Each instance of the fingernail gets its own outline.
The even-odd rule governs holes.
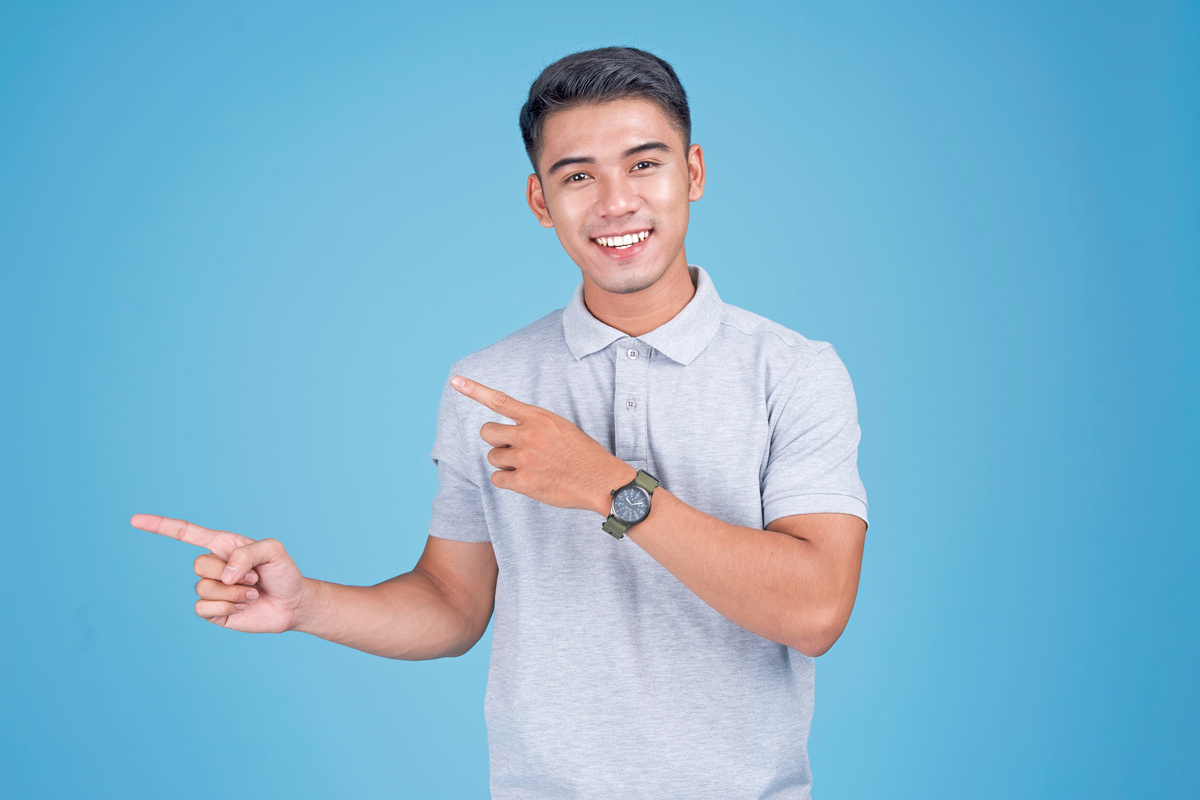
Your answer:
[[[238,611],[243,610],[247,607],[245,603],[235,603],[235,609],[240,610]]]
[[[257,574],[251,570],[242,580],[247,584],[252,584],[256,582],[258,578]]]
[[[231,566],[227,566],[222,573],[221,580],[227,583],[231,582],[236,576],[236,570]]]
[[[256,590],[252,589],[248,591],[246,596],[248,601],[253,601],[259,596]]]
[[[460,376],[454,376],[451,380],[451,385],[457,389],[461,389],[465,384],[465,380]]]

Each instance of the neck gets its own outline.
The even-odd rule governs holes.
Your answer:
[[[632,337],[637,337],[656,329],[672,319],[690,302],[696,291],[685,258],[681,252],[678,262],[672,264],[659,280],[652,285],[640,291],[628,294],[616,294],[605,291],[584,276],[584,302],[590,313],[601,322]]]

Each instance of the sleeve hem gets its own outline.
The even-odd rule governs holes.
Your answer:
[[[435,529],[432,525],[427,535],[432,537],[452,541],[468,543],[491,543],[490,536],[485,534],[483,538],[477,538],[468,533],[456,530],[449,530],[444,526],[439,526]]]
[[[776,499],[764,505],[763,510],[764,526],[783,517],[799,514],[822,513],[843,513],[858,517],[869,525],[866,502],[857,497],[840,494],[805,494]]]

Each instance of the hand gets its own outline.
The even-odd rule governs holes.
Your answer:
[[[194,571],[201,579],[195,587],[200,598],[194,606],[197,615],[220,626],[246,632],[283,632],[291,629],[304,593],[304,578],[279,541],[272,539],[256,540],[234,533],[207,529],[185,521],[153,515],[137,514],[129,520],[135,528],[160,534],[208,549],[212,555],[201,555],[195,560]]]
[[[479,435],[494,448],[488,454],[488,462],[499,469],[491,475],[492,483],[499,488],[510,490],[555,507],[591,510],[607,517],[611,507],[611,491],[631,481],[637,474],[633,468],[613,455],[569,421],[547,410],[518,401],[501,392],[456,375],[450,382],[457,391],[516,423],[512,425],[490,422],[483,425]]]

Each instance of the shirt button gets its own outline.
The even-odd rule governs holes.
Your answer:
[[[628,358],[632,360],[638,358],[640,352],[636,349],[628,349],[627,354]]]
[[[625,404],[627,409],[632,410],[636,408],[636,401],[633,398],[627,399]]]

